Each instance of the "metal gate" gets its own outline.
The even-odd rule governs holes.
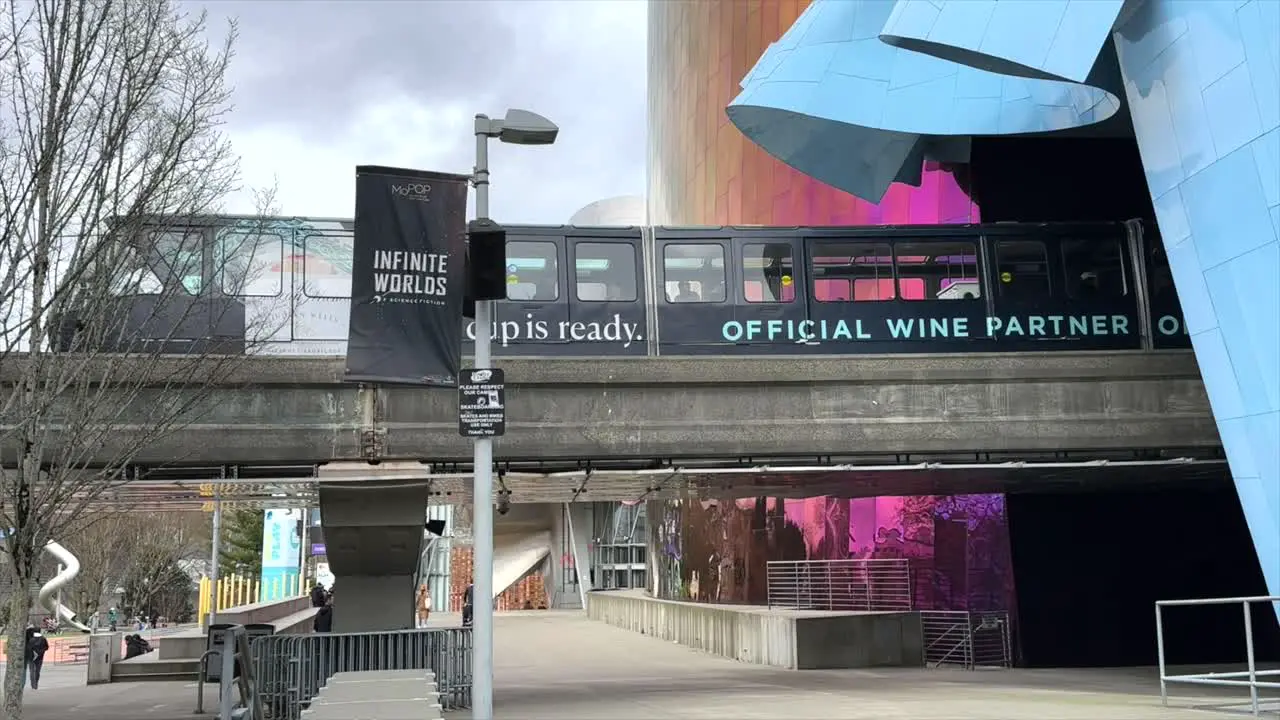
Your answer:
[[[444,628],[373,633],[331,633],[308,635],[276,635],[254,639],[251,648],[259,698],[270,720],[297,720],[328,679],[335,673],[356,671],[429,669],[433,671],[442,709],[450,710],[471,707],[473,634],[470,628]]]
[[[962,667],[971,670],[979,668],[1008,668],[1012,666],[1012,654],[1008,612],[932,611],[920,611],[926,667],[935,668],[945,665]]]

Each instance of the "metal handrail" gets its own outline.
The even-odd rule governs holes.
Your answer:
[[[1280,689],[1280,682],[1272,682],[1258,679],[1262,677],[1280,677],[1280,670],[1258,670],[1256,663],[1252,621],[1252,605],[1258,603],[1274,603],[1280,610],[1280,596],[1247,596],[1241,597],[1202,599],[1164,600],[1155,602],[1156,634],[1162,705],[1168,707],[1168,683],[1193,684],[1226,687],[1249,687],[1252,714],[1256,717],[1260,715],[1259,688]],[[1184,606],[1212,606],[1241,604],[1245,634],[1247,671],[1196,673],[1170,676],[1167,672],[1164,637],[1163,609],[1167,607]]]
[[[868,558],[860,559],[781,561],[768,561],[766,565],[767,603],[769,607],[834,611],[909,611],[913,609],[910,564],[907,559],[891,558]]]

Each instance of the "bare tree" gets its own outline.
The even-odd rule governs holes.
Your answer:
[[[167,606],[169,592],[176,584],[188,592],[180,593],[184,600],[192,588],[185,562],[202,556],[208,549],[209,534],[203,529],[205,517],[198,513],[167,513],[135,517],[140,520],[122,579],[122,584],[130,611],[142,614],[174,616],[174,608]]]
[[[208,514],[199,512],[108,512],[95,512],[80,532],[68,536],[62,544],[79,559],[80,569],[67,595],[84,618],[107,607],[107,601],[117,590],[131,584],[136,588],[161,588],[173,568],[185,571],[191,562],[205,559],[211,540]],[[149,595],[140,600],[145,602],[151,599]]]
[[[117,487],[134,479],[133,460],[139,451],[195,420],[208,407],[209,391],[223,382],[247,353],[245,338],[271,334],[242,331],[238,343],[217,340],[221,327],[244,316],[244,303],[206,301],[211,276],[230,286],[246,282],[254,264],[240,245],[258,242],[243,228],[210,252],[207,217],[238,184],[238,163],[220,127],[231,105],[226,75],[235,36],[234,24],[220,45],[210,46],[204,16],[188,16],[169,0],[0,0],[0,341],[0,548],[9,558],[1,566],[13,585],[7,637],[11,660],[20,656],[38,558],[49,539],[74,533]],[[4,678],[4,718],[21,719],[24,663],[10,661]],[[274,317],[258,308],[257,319]]]
[[[105,513],[76,533],[67,537],[63,544],[80,560],[80,571],[75,579],[70,597],[75,598],[75,609],[85,618],[100,610],[108,595],[121,585],[127,570],[132,548],[139,538],[137,534],[139,517],[126,513]]]

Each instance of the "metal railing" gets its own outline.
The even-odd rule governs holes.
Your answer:
[[[1254,716],[1260,716],[1259,689],[1280,689],[1280,682],[1267,680],[1274,677],[1280,678],[1280,670],[1258,669],[1255,655],[1252,605],[1259,603],[1273,603],[1280,609],[1280,596],[1255,596],[1249,597],[1156,601],[1155,608],[1157,647],[1162,705],[1168,706],[1168,684],[1173,683],[1225,687],[1245,687],[1249,688],[1251,709]],[[1236,604],[1241,605],[1246,651],[1246,671],[1216,672],[1168,675],[1165,654],[1163,608],[1179,606],[1218,606]]]
[[[770,608],[842,611],[909,611],[913,608],[909,562],[905,559],[850,559],[842,560],[768,561],[767,566],[767,601]]]
[[[429,629],[370,633],[295,635],[276,635],[255,639],[252,644],[253,663],[256,671],[258,694],[271,720],[296,720],[333,674],[340,672],[428,669],[433,671],[442,709],[470,708],[472,681],[472,634],[470,628],[433,628]]]
[[[949,611],[920,611],[926,667],[935,668],[944,665],[960,666],[970,670],[978,668],[1012,667],[1012,649],[1008,613],[1003,611],[991,612]]]

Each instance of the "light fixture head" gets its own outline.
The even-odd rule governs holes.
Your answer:
[[[559,129],[557,125],[547,118],[531,111],[519,109],[509,109],[501,122],[501,128],[498,133],[499,140],[506,143],[521,145],[550,145],[556,141]]]

